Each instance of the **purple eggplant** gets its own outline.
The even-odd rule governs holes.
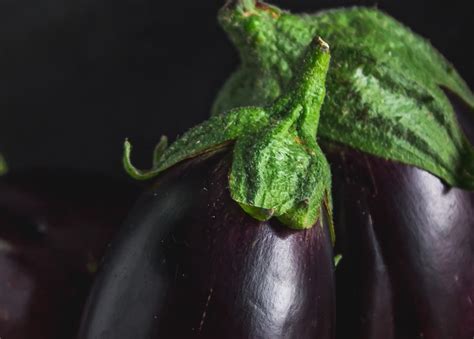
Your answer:
[[[294,15],[258,1],[235,0],[221,10],[220,21],[241,52],[242,65],[221,90],[211,118],[188,131],[171,146],[162,138],[153,156],[152,169],[138,170],[130,162],[131,143],[125,142],[124,168],[136,179],[150,179],[182,161],[225,148],[233,148],[233,163],[211,165],[205,172],[188,163],[190,174],[169,178],[181,165],[169,172],[139,203],[107,258],[92,293],[83,320],[80,338],[226,337],[247,338],[320,338],[329,337],[371,339],[467,339],[473,337],[474,246],[472,232],[474,216],[474,186],[474,149],[460,129],[451,106],[439,86],[445,86],[474,107],[474,97],[455,70],[429,44],[402,25],[377,10],[360,8],[323,11],[315,15]],[[318,219],[323,203],[330,215],[332,194],[337,238],[336,249],[343,257],[335,282],[330,278],[330,219],[325,223]],[[337,283],[337,322],[321,316],[325,311],[332,315],[335,306],[328,300],[333,283]],[[295,286],[305,296],[287,298],[285,289],[271,286]],[[297,232],[281,228],[273,216],[290,227],[304,229]],[[332,63],[328,69],[329,44],[334,44]],[[326,173],[326,155],[332,168],[332,179]],[[271,220],[259,223],[243,213],[242,209],[254,217]],[[278,307],[282,300],[290,300],[282,313]],[[297,258],[285,255],[288,248]],[[315,39],[315,31],[324,37]]]
[[[265,222],[258,221],[246,214],[230,196],[228,182],[231,159],[226,152],[209,157],[201,157],[180,164],[167,171],[140,199],[106,256],[96,280],[83,317],[79,339],[130,338],[333,338],[335,329],[335,306],[333,260],[332,246],[327,223],[323,217],[314,227],[304,230],[291,230],[273,218]]]
[[[137,190],[134,185],[100,175],[82,173],[39,170],[33,170],[5,175],[0,180],[0,337],[11,339],[71,339],[76,337],[80,314],[103,252],[137,195]]]
[[[337,327],[337,338],[374,339],[471,339],[474,335],[474,193],[457,188],[449,187],[438,178],[420,169],[368,155],[347,147],[327,144],[324,148],[332,169],[334,211],[337,240],[336,252],[342,253],[343,258],[336,270],[337,286],[337,324],[344,324]],[[468,136],[474,125],[467,107],[457,102],[458,117]]]

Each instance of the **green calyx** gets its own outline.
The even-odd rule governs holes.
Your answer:
[[[460,97],[470,106],[474,108],[474,96],[467,86],[454,69],[429,43],[390,17],[375,9],[361,8],[352,8],[323,11],[312,15],[304,14],[296,15],[257,1],[236,1],[230,6],[223,7],[218,20],[240,52],[242,65],[226,82],[214,104],[213,114],[225,112],[232,108],[247,105],[266,105],[286,91],[304,49],[313,36],[320,35],[331,45],[332,62],[327,77],[326,87],[328,94],[322,106],[318,138],[343,144],[380,157],[419,167],[436,175],[451,185],[474,190],[474,151],[459,127],[451,104],[442,89],[447,89]]]
[[[154,155],[153,168],[147,171],[137,170],[130,162],[131,144],[125,141],[124,165],[129,174],[136,179],[149,179],[181,161],[233,145],[233,158],[229,178],[230,195],[247,213],[260,220],[266,220],[274,216],[289,227],[297,229],[309,228],[316,223],[324,207],[331,217],[330,191],[331,187],[330,169],[327,161],[316,141],[320,110],[325,96],[325,81],[330,59],[329,46],[318,37],[310,43],[305,54],[300,61],[301,65],[288,87],[287,91],[266,107],[244,107],[233,109],[225,114],[215,116],[191,129],[169,147],[165,138],[160,141]]]

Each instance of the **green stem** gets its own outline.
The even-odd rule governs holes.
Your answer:
[[[290,85],[291,91],[286,95],[282,97],[274,104],[277,111],[286,112],[291,112],[293,107],[299,104],[302,108],[302,112],[298,119],[298,128],[303,131],[309,136],[316,136],[320,115],[320,111],[325,93],[325,84],[327,71],[329,67],[330,57],[329,45],[322,38],[316,37],[309,46],[303,61],[303,67],[300,68],[300,73],[296,75]]]

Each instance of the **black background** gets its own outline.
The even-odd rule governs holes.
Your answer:
[[[123,176],[120,161],[123,139],[128,136],[135,145],[133,158],[137,165],[147,168],[153,146],[162,133],[172,138],[207,117],[216,92],[238,63],[237,55],[216,21],[216,12],[224,1],[196,0],[177,1],[135,0],[3,0],[0,4],[0,149],[7,158],[12,169],[31,167],[59,167],[89,169]],[[322,8],[359,4],[376,5],[409,26],[416,32],[428,38],[456,67],[473,89],[474,82],[474,55],[472,46],[474,29],[472,1],[394,0],[364,1],[308,0],[275,1],[270,2],[295,11],[315,11]]]

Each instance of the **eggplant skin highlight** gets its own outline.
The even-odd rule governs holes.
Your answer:
[[[231,158],[226,152],[196,159],[177,165],[158,178],[154,185],[139,200],[105,258],[93,287],[83,318],[79,339],[115,338],[265,338],[334,338],[335,324],[335,307],[333,253],[327,223],[323,221],[306,230],[298,231],[288,229],[273,218],[268,222],[260,222],[247,215],[230,197],[228,180]]]
[[[134,184],[125,183],[102,175],[76,171],[42,170],[25,170],[10,173],[0,178],[0,337],[8,339],[71,339],[76,338],[81,313],[100,260],[107,245],[136,198],[138,191]]]
[[[446,186],[441,180],[423,170],[374,157],[348,148],[334,146],[325,148],[330,162],[333,176],[333,192],[335,223],[337,238],[336,251],[343,254],[343,258],[336,270],[337,288],[337,325],[337,338],[396,339],[471,339],[474,334],[474,193]]]

